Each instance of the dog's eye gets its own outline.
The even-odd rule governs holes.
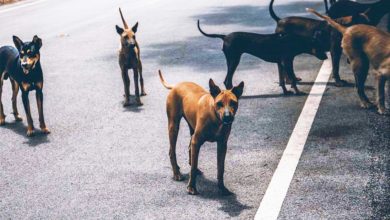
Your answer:
[[[216,106],[220,108],[223,107],[223,103],[224,102],[220,101],[216,103],[218,105]]]
[[[236,107],[238,103],[234,101],[231,101],[230,104],[231,105],[229,106]]]

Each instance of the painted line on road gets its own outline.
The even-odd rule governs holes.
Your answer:
[[[262,200],[259,208],[255,216],[255,220],[276,220],[280,212],[284,200],[301,156],[307,139],[325,90],[329,79],[332,67],[330,59],[324,61],[313,86],[307,99],[285,150]]]
[[[1,9],[0,7],[0,14],[11,11],[15,10],[29,6],[35,5],[44,1],[47,1],[45,0],[32,0],[34,1],[24,2],[20,2],[20,4],[17,3],[13,5],[8,6],[10,7],[4,6],[2,6],[7,8]]]

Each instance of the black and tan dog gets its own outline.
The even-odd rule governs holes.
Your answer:
[[[190,177],[187,189],[188,193],[192,195],[198,194],[196,187],[196,177],[200,172],[198,169],[198,159],[200,148],[206,141],[211,142],[217,142],[218,187],[223,195],[231,194],[229,190],[225,187],[223,178],[224,172],[225,157],[227,149],[227,143],[235,115],[238,109],[238,102],[243,92],[244,86],[243,82],[230,90],[222,90],[210,79],[209,84],[210,90],[208,92],[198,85],[191,82],[185,82],[174,85],[168,85],[164,80],[160,70],[159,73],[162,84],[167,88],[171,90],[167,98],[167,109],[170,149],[169,154],[175,180],[179,181],[183,180],[176,158],[176,145],[180,122],[183,117],[187,122],[190,130],[191,138],[189,146],[189,163],[191,167]]]
[[[128,107],[130,104],[130,80],[128,72],[129,69],[133,69],[134,77],[134,81],[136,101],[136,105],[142,105],[140,98],[138,79],[139,79],[141,87],[141,95],[144,96],[146,95],[144,87],[144,82],[142,74],[142,65],[140,57],[140,49],[136,39],[135,33],[137,32],[138,22],[130,29],[125,20],[122,13],[121,9],[119,9],[120,14],[124,27],[123,29],[116,24],[116,32],[120,35],[121,47],[119,51],[119,63],[121,70],[122,77],[124,85],[125,99],[123,105]]]
[[[316,39],[316,41],[322,42],[323,50],[331,52],[332,64],[333,68],[332,71],[333,77],[337,86],[344,86],[346,83],[346,81],[340,79],[339,70],[341,54],[342,54],[341,43],[341,39],[342,37],[340,33],[336,31],[327,24],[327,22],[315,19],[308,18],[295,16],[281,18],[276,15],[273,9],[274,0],[270,0],[269,11],[272,18],[277,22],[277,26],[275,32],[282,34],[295,34]],[[337,19],[337,23],[338,22],[346,26],[350,26],[354,24],[365,24],[369,23],[370,17],[364,14],[356,13],[350,16]],[[373,15],[376,12],[372,12]]]
[[[377,105],[379,114],[385,114],[385,105],[384,94],[386,81],[390,80],[390,34],[377,28],[366,25],[355,25],[351,27],[346,27],[339,24],[327,16],[322,15],[312,9],[308,9],[306,10],[326,20],[333,27],[343,35],[342,44],[343,51],[350,61],[355,78],[358,94],[363,108],[369,108],[373,106],[367,97],[364,91],[364,87],[370,65],[371,64],[376,73],[377,85]]]
[[[295,91],[296,94],[300,94],[296,84],[297,80],[293,68],[293,61],[296,55],[306,53],[316,56],[318,59],[323,60],[327,59],[327,55],[322,49],[320,42],[313,41],[312,38],[308,38],[292,34],[283,35],[279,34],[261,34],[242,32],[234,32],[227,35],[213,34],[207,34],[200,28],[199,19],[198,21],[198,29],[204,36],[214,38],[219,38],[223,40],[223,51],[225,55],[227,63],[227,74],[224,83],[227,89],[231,89],[233,76],[236,69],[239,64],[242,54],[247,53],[264,60],[268,62],[277,63],[279,70],[279,84],[282,88],[284,94],[290,94],[292,93],[285,88],[285,76],[292,80],[292,87]]]
[[[390,0],[381,0],[374,3],[364,3],[364,4],[354,1],[346,0],[342,0],[344,1],[339,1],[333,4],[327,12],[328,16],[334,19],[348,16],[355,15],[362,13],[366,14],[369,19],[369,24],[375,26],[378,24],[384,15],[390,12]]]
[[[42,40],[38,37],[34,35],[32,42],[24,42],[19,38],[13,35],[13,40],[16,47],[6,46],[0,48],[0,77],[1,75],[0,84],[0,125],[5,125],[5,116],[3,106],[1,100],[2,92],[2,88],[4,80],[9,78],[11,82],[13,91],[12,99],[13,113],[16,121],[21,121],[22,119],[18,113],[17,104],[17,95],[20,87],[22,94],[22,99],[27,119],[28,126],[27,129],[27,136],[32,136],[34,132],[33,120],[32,120],[29,101],[29,92],[36,89],[36,97],[39,115],[40,127],[43,133],[48,134],[50,132],[45,123],[43,109],[43,95],[42,91],[43,87],[43,74],[40,62],[40,49],[42,45]]]

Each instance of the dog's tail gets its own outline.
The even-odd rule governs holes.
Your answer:
[[[121,8],[119,8],[120,15],[125,29],[128,29],[129,28],[127,22],[126,22],[122,13]]]
[[[282,19],[278,17],[275,13],[273,9],[273,6],[274,0],[271,0],[269,6],[269,12],[272,18],[277,22],[281,20]]]
[[[163,77],[162,74],[161,70],[159,70],[159,74],[160,80],[164,87],[168,89],[169,90],[171,90],[174,86],[175,85],[170,85],[167,83],[166,82]]]
[[[347,28],[345,26],[341,25],[329,17],[325,15],[323,15],[319,13],[313,9],[309,8],[306,8],[306,12],[307,11],[317,16],[326,20],[330,25],[341,33],[344,34]]]
[[[200,27],[200,22],[198,19],[197,24],[198,29],[204,36],[212,38],[219,38],[224,39],[226,35],[216,34],[208,34],[203,31]]]

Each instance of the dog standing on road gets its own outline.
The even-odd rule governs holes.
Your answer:
[[[306,53],[316,56],[318,59],[323,60],[327,59],[327,55],[321,48],[320,42],[313,41],[312,38],[308,38],[292,34],[283,35],[279,34],[261,34],[242,32],[234,32],[227,35],[213,34],[207,34],[200,28],[199,19],[198,22],[198,29],[204,36],[212,38],[219,38],[223,40],[223,51],[225,55],[228,69],[224,83],[227,89],[231,89],[233,76],[240,61],[242,54],[247,53],[269,62],[277,63],[279,70],[279,84],[282,88],[285,95],[293,93],[286,89],[285,84],[286,75],[292,81],[291,85],[296,94],[301,94],[296,85],[297,81],[293,68],[293,61],[296,55]]]
[[[342,44],[343,51],[350,61],[355,78],[358,94],[363,108],[369,108],[373,105],[367,97],[364,91],[364,86],[368,73],[370,64],[371,64],[376,73],[377,87],[377,105],[379,114],[385,114],[385,105],[384,94],[386,81],[390,80],[390,34],[374,27],[366,25],[355,25],[347,28],[339,24],[327,16],[322,15],[312,9],[308,9],[306,10],[326,20],[333,27],[343,35]]]
[[[124,26],[124,29],[116,25],[116,32],[120,35],[121,41],[121,47],[119,51],[119,63],[121,70],[122,77],[124,85],[125,99],[123,105],[128,107],[130,104],[130,79],[128,73],[128,69],[133,69],[134,75],[135,94],[136,98],[135,100],[137,105],[142,105],[140,98],[139,88],[138,81],[138,76],[140,81],[141,89],[141,96],[145,96],[144,82],[142,74],[142,65],[140,57],[140,49],[136,39],[135,33],[137,32],[138,22],[130,29],[125,20],[122,13],[121,9],[119,8],[120,15]]]
[[[317,41],[322,42],[323,50],[331,52],[332,66],[332,74],[336,84],[336,86],[344,86],[347,82],[340,79],[339,70],[340,60],[342,52],[341,45],[341,34],[332,28],[324,21],[303,17],[294,16],[282,18],[278,17],[273,10],[273,6],[274,0],[270,0],[269,11],[271,16],[277,23],[276,33],[285,34],[294,34],[310,38],[314,38],[316,42]],[[369,23],[367,16],[357,13],[350,16],[337,19],[337,22],[341,23],[346,26],[363,23],[365,24]]]
[[[39,116],[40,127],[43,133],[49,134],[50,132],[45,123],[43,109],[43,74],[40,62],[40,49],[42,45],[42,40],[38,37],[34,35],[32,42],[24,42],[19,38],[13,35],[13,40],[16,48],[9,46],[0,47],[0,125],[5,125],[5,116],[1,98],[4,79],[10,78],[13,92],[12,97],[12,101],[13,113],[16,121],[22,121],[17,108],[17,98],[19,87],[22,93],[22,98],[23,104],[26,114],[28,126],[27,129],[27,136],[32,136],[34,133],[33,121],[31,115],[29,100],[29,92],[35,89]]]
[[[187,122],[190,130],[191,138],[189,146],[189,163],[191,166],[190,177],[187,189],[188,193],[192,195],[198,194],[196,187],[196,175],[201,173],[198,169],[198,159],[200,148],[206,141],[213,142],[217,142],[218,187],[223,195],[227,195],[232,193],[225,187],[223,179],[225,159],[227,148],[227,143],[235,115],[238,109],[238,101],[243,92],[244,86],[244,81],[230,90],[222,90],[210,79],[209,83],[210,91],[208,92],[195,83],[187,82],[180,83],[174,86],[167,84],[164,80],[161,71],[159,71],[160,80],[164,86],[171,91],[167,98],[167,109],[168,123],[170,147],[169,154],[175,180],[179,181],[183,180],[176,158],[176,145],[180,122],[183,117]]]

